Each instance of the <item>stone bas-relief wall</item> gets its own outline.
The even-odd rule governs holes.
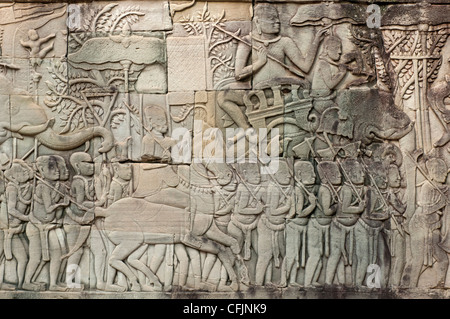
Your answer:
[[[363,2],[208,2],[194,1],[137,1],[58,3],[0,3],[0,125],[0,290],[107,293],[152,292],[159,296],[185,292],[185,296],[207,291],[208,296],[254,296],[254,292],[295,292],[337,289],[375,294],[381,289],[434,292],[449,289],[450,219],[449,164],[450,80],[449,5],[404,3],[369,6]]]

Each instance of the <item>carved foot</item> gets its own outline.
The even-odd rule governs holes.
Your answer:
[[[8,283],[2,283],[1,286],[1,290],[13,291],[17,289],[19,288],[17,287],[16,286],[16,285]]]
[[[63,286],[59,284],[54,284],[56,285],[50,285],[48,290],[53,291],[55,291],[64,292],[69,290],[69,288],[65,286]]]
[[[217,284],[215,284],[207,282],[202,282],[200,286],[200,290],[208,291],[209,292],[213,292],[217,291]]]
[[[236,291],[238,290],[234,290],[232,286],[226,285],[220,285],[217,287],[217,291],[222,292],[231,292]]]
[[[96,286],[97,290],[102,290],[102,291],[106,290],[106,283],[102,282],[97,282]]]
[[[314,282],[306,286],[306,288],[311,288],[315,289],[313,288],[319,288],[323,286],[317,282]],[[301,286],[299,285],[298,285],[299,287]]]
[[[70,287],[69,286],[68,291],[73,292],[80,292],[84,290],[85,288],[83,284],[80,284],[79,287]]]
[[[141,290],[145,292],[149,292],[162,291],[162,287],[159,285],[140,285]]]
[[[431,287],[431,289],[443,289],[447,288],[445,286],[445,282],[443,281],[438,282],[434,287]]]
[[[106,285],[105,287],[105,291],[114,292],[125,292],[126,290],[126,288],[125,287],[113,284],[109,284],[111,285]]]
[[[42,285],[34,283],[25,283],[22,285],[22,289],[24,290],[33,291],[41,291],[45,290],[45,286],[43,287]]]

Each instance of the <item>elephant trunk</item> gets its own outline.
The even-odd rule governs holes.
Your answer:
[[[51,149],[61,151],[71,150],[80,146],[86,142],[96,137],[102,137],[103,141],[99,150],[100,153],[105,153],[109,151],[113,148],[114,142],[114,138],[112,133],[108,130],[102,127],[92,127],[90,128],[86,128],[77,132],[70,134],[65,135],[57,134],[54,130],[50,128],[36,135],[36,138],[45,146]]]

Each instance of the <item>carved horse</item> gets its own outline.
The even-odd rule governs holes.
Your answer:
[[[240,249],[236,240],[221,231],[215,224],[214,219],[213,180],[219,185],[225,185],[231,181],[232,173],[225,165],[221,166],[215,163],[194,163],[190,166],[180,166],[178,173],[182,182],[174,188],[165,189],[145,198],[138,198],[134,197],[121,199],[105,209],[97,208],[96,217],[105,217],[104,224],[104,229],[109,239],[115,246],[108,260],[110,266],[124,274],[130,280],[131,290],[138,291],[142,288],[146,289],[146,285],[140,285],[136,276],[126,263],[145,274],[151,281],[156,289],[160,288],[160,283],[156,275],[143,263],[139,259],[149,245],[160,244],[181,244],[194,249],[217,255],[227,271],[231,281],[230,289],[238,290],[239,286],[233,266]],[[167,198],[169,192],[172,197]],[[112,284],[111,277],[108,284]]]

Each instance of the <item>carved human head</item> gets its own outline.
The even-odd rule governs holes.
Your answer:
[[[39,36],[36,30],[34,29],[29,29],[28,34],[29,39],[33,41],[35,41],[39,39]]]
[[[59,170],[60,176],[60,180],[63,181],[68,180],[69,176],[69,171],[68,169],[65,161],[64,158],[58,155],[54,155],[55,159],[56,157],[57,165]]]
[[[390,164],[388,168],[388,186],[392,188],[399,188],[401,185],[401,178],[400,171],[398,166],[394,164]]]
[[[224,186],[227,185],[231,183],[233,178],[233,173],[227,163],[217,163],[213,161],[206,163],[207,169],[211,171],[217,178],[217,182],[220,186]]]
[[[334,185],[340,185],[342,182],[342,177],[337,163],[332,161],[323,161],[319,163],[317,168],[320,179],[323,183],[330,183]]]
[[[88,153],[80,152],[74,152],[70,157],[70,163],[72,167],[75,171],[77,175],[90,176],[94,175],[94,164],[92,158]]]
[[[241,172],[243,178],[248,182],[254,184],[259,184],[261,181],[260,169],[258,164],[256,163],[243,163],[238,165]]]
[[[365,176],[362,165],[355,159],[349,158],[342,162],[342,168],[350,178],[350,182],[357,185],[361,185],[364,184]]]
[[[289,184],[291,180],[291,171],[289,168],[289,163],[284,160],[279,160],[279,164],[278,169],[275,173],[275,177],[278,183],[285,185]]]
[[[114,172],[114,176],[123,180],[127,181],[131,180],[132,176],[132,168],[131,164],[127,163],[123,163],[115,162],[111,164]]]
[[[7,179],[11,181],[14,181],[19,183],[23,183],[29,180],[33,177],[33,171],[23,160],[19,159],[14,159],[10,168],[6,170],[5,170],[4,174]]]
[[[144,122],[148,130],[153,130],[163,134],[168,131],[168,123],[166,113],[162,107],[154,105],[149,105],[144,110]]]
[[[58,165],[58,162],[56,157],[52,155],[43,155],[45,156],[41,156],[36,159],[36,165],[40,174],[46,179],[48,180],[55,181],[59,180],[60,176]]]
[[[340,58],[342,53],[342,42],[340,38],[338,36],[334,35],[329,35],[331,36],[326,37],[323,44],[325,53],[331,60],[335,61],[339,61]]]
[[[429,177],[433,180],[439,183],[445,183],[448,172],[448,168],[446,163],[442,159],[438,158],[431,158],[427,160],[425,164],[429,174]]]
[[[294,171],[295,175],[303,184],[307,185],[311,185],[315,184],[316,175],[314,169],[314,167],[311,162],[307,161],[296,161],[294,165]]]
[[[265,3],[263,4],[259,4],[255,6],[254,13],[254,20],[256,28],[258,34],[278,34],[280,31],[280,21],[279,16],[277,10],[274,5],[269,4]]]
[[[380,189],[386,189],[388,185],[388,181],[386,168],[385,167],[382,162],[376,161],[368,165],[368,173],[372,175],[371,179],[375,180],[376,186]]]

